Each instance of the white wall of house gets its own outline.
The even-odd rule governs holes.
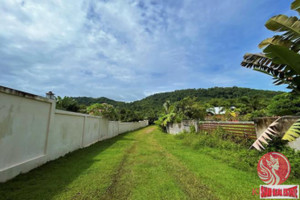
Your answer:
[[[116,121],[109,121],[101,117],[97,117],[78,113],[63,111],[55,109],[55,101],[34,95],[11,89],[0,86],[0,182],[4,182],[12,178],[21,173],[27,172],[47,162],[58,158],[72,151],[89,146],[99,141],[113,137],[125,132],[135,130],[148,125],[148,121],[144,121],[128,123],[123,123]]]

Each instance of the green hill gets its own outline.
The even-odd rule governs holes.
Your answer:
[[[84,97],[73,97],[79,104],[90,105],[96,103],[107,103],[119,108],[123,108],[141,112],[144,113],[154,112],[156,114],[161,112],[163,103],[168,100],[172,102],[179,101],[188,96],[195,97],[200,101],[204,103],[208,102],[213,99],[238,99],[244,97],[248,97],[249,99],[258,98],[265,100],[270,100],[274,96],[283,93],[283,92],[263,90],[252,89],[248,88],[230,87],[213,87],[215,88],[201,89],[192,89],[176,90],[171,92],[159,93],[152,95],[140,100],[128,103],[117,101],[103,97],[98,98]]]
[[[82,104],[88,106],[95,103],[106,103],[112,105],[116,107],[121,107],[126,105],[126,103],[124,102],[117,101],[104,97],[97,98],[87,97],[71,97],[74,99],[80,104]]]

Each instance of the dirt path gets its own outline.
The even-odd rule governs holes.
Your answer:
[[[111,184],[106,190],[105,194],[99,199],[138,199],[148,193],[153,197],[163,199],[184,199],[217,199],[212,193],[207,186],[204,185],[194,173],[188,170],[188,168],[159,144],[152,133],[157,128],[153,127],[148,127],[136,133],[133,137],[135,141],[133,143],[124,153],[123,158],[113,176]],[[168,187],[173,187],[178,190],[178,194],[174,197],[172,194],[172,190],[169,194]],[[155,190],[163,190],[165,186],[165,191],[158,192]],[[154,191],[158,194],[153,194]]]

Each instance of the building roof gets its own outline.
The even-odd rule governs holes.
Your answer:
[[[222,107],[214,107],[206,109],[206,113],[207,112],[214,114],[214,115],[219,114],[225,114],[225,109]]]

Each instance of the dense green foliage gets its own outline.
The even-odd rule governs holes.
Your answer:
[[[198,101],[197,101],[196,97],[186,97],[180,101],[173,103],[175,104],[170,104],[169,100],[163,104],[164,106],[165,114],[162,114],[159,118],[155,123],[161,127],[165,129],[168,123],[180,122],[183,120],[204,120],[204,118],[206,114],[206,108]]]
[[[151,116],[150,115],[146,116],[144,116],[139,112],[132,110],[124,108],[121,108],[119,111],[119,119],[120,121],[129,122],[139,121],[142,120],[147,119],[151,120]]]
[[[104,103],[112,105],[115,107],[122,107],[127,104],[124,102],[117,101],[104,97],[97,98],[87,97],[72,97],[73,99],[77,101],[78,104],[87,106],[97,103]]]
[[[275,115],[279,116],[286,115],[300,115],[300,96],[288,93],[284,94],[283,94],[275,96],[271,101],[267,108],[270,115]]]
[[[195,97],[191,98],[192,97],[186,97],[180,101],[174,103],[173,112],[176,113],[184,120],[194,119],[199,120],[204,120],[204,118],[206,114],[206,108],[198,101],[197,101]]]
[[[96,103],[87,107],[87,112],[91,115],[97,116],[101,116],[108,119],[113,121],[118,120],[118,115],[116,110],[112,105],[104,103],[100,104],[101,103]]]
[[[300,179],[300,152],[297,152],[286,145],[286,141],[283,141],[279,138],[273,138],[273,139],[268,146],[265,146],[266,150],[261,152],[254,149],[250,150],[249,149],[254,140],[245,140],[244,138],[236,137],[231,134],[227,134],[224,130],[220,129],[216,129],[213,133],[208,134],[207,132],[193,133],[184,133],[174,136],[178,139],[182,140],[182,143],[193,148],[206,153],[214,158],[222,160],[227,163],[231,166],[241,170],[250,171],[256,171],[256,166],[259,160],[265,153],[274,151],[283,153],[290,161],[292,170],[290,176],[292,178]]]
[[[137,119],[148,119],[152,124],[160,116],[165,113],[163,106],[164,103],[168,101],[172,104],[180,101],[187,97],[195,98],[196,101],[200,102],[202,107],[207,107],[220,106],[227,109],[233,106],[237,107],[241,115],[247,115],[244,119],[250,119],[254,117],[265,116],[268,103],[275,95],[282,94],[283,92],[260,90],[247,88],[231,87],[222,88],[224,87],[213,87],[215,88],[203,89],[192,89],[178,90],[171,92],[160,93],[149,96],[141,100],[128,103],[116,101],[103,97],[99,98],[83,97],[71,97],[76,100],[80,106],[80,112],[86,112],[84,107],[89,106],[95,103],[106,103],[114,106],[117,110],[119,114],[119,118],[123,121],[133,121]]]
[[[80,108],[78,104],[74,99],[70,97],[66,97],[62,98],[59,96],[57,98],[56,108],[61,110],[65,110],[69,111],[78,112]]]
[[[193,89],[177,90],[172,92],[160,93],[152,95],[141,100],[131,103],[130,107],[138,109],[150,110],[152,109],[157,112],[161,112],[162,106],[166,101],[170,101],[172,103],[179,101],[187,97],[196,97],[197,100],[204,103],[208,102],[213,99],[217,99],[218,103],[215,103],[215,106],[230,106],[232,100],[234,104],[236,100],[244,96],[252,100],[258,97],[262,99],[269,100],[274,96],[283,92],[269,91],[252,89],[248,88],[230,87],[213,87],[215,88],[203,89]],[[228,100],[227,102],[223,100]]]

